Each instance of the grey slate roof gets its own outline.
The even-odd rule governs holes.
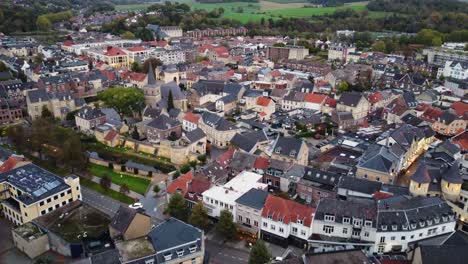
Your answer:
[[[158,170],[151,166],[139,163],[134,162],[129,160],[124,164],[126,167],[133,168],[143,171],[152,172],[159,172]]]
[[[293,138],[279,137],[278,138],[275,143],[275,145],[273,149],[274,153],[285,156],[294,157],[292,158],[297,158],[300,150],[304,142],[300,139]]]
[[[189,132],[185,133],[185,138],[186,136],[189,141],[190,139],[190,142],[195,142],[205,137],[206,137],[206,135],[203,131],[202,129],[198,128]]]
[[[342,223],[345,216],[350,219],[355,218],[372,221],[374,227],[376,226],[377,214],[377,209],[375,205],[375,201],[368,199],[339,200],[332,198],[325,198],[320,200],[317,206],[314,220],[324,220],[325,215],[335,215],[335,222]]]
[[[147,124],[147,126],[161,130],[165,130],[173,128],[181,125],[180,122],[177,121],[170,118],[166,115],[160,115]]]
[[[361,99],[364,98],[363,94],[355,92],[346,92],[342,94],[338,101],[338,104],[342,104],[348,106],[354,107],[358,105]]]
[[[213,127],[221,131],[226,131],[236,129],[236,128],[232,122],[228,121],[222,117],[215,114],[214,113],[204,112],[202,115],[202,119],[204,123],[211,127]]]
[[[268,192],[261,190],[253,188],[247,192],[236,200],[236,203],[252,208],[257,209],[259,210],[263,208],[267,197],[268,196]]]
[[[420,246],[421,251],[421,259],[422,263],[427,264],[438,264],[443,263],[458,264],[462,264],[466,263],[466,245],[443,245],[439,246],[431,245],[425,246]]]
[[[77,114],[76,115],[81,118],[87,120],[91,120],[99,118],[105,116],[105,115],[101,110],[100,108],[95,107],[95,108],[87,106],[82,108],[81,108]]]
[[[393,165],[399,163],[399,157],[394,154],[385,146],[377,145],[376,144],[370,146],[363,155],[360,160],[358,164],[359,167],[365,168],[377,171],[386,173],[390,173]]]
[[[196,247],[195,252],[200,252],[203,238],[203,232],[199,229],[174,218],[169,218],[169,219],[160,224],[149,232],[148,236],[153,246],[156,251],[157,263],[165,263],[164,255],[170,254],[173,260],[179,258],[176,252],[183,252],[183,256],[191,255],[189,248]]]
[[[112,227],[121,233],[125,233],[131,223],[136,215],[137,214],[137,210],[121,205],[120,206],[118,210],[112,219],[110,226]]]

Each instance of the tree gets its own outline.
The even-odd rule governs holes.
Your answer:
[[[70,134],[64,143],[61,151],[62,155],[63,164],[70,168],[72,173],[76,170],[81,170],[86,167],[87,160],[82,149],[80,138],[77,134]]]
[[[155,193],[159,193],[161,190],[158,184],[156,184],[155,186],[154,184],[153,190]]]
[[[221,211],[220,215],[219,220],[216,226],[216,231],[221,235],[227,239],[231,239],[235,236],[237,229],[236,225],[233,221],[233,216],[232,214],[229,210],[225,209]]]
[[[1,61],[0,62],[0,72],[2,72],[9,71],[8,67]]]
[[[342,82],[338,87],[338,91],[341,92],[341,93],[349,90],[349,84],[346,82]]]
[[[145,63],[144,61],[142,72],[147,73],[148,73],[149,69],[149,65],[151,64],[154,71],[158,66],[162,66],[163,64],[160,59],[154,58],[150,58],[146,60],[145,59]]]
[[[271,259],[271,255],[263,240],[259,239],[251,249],[249,257],[249,264],[260,264],[269,263],[270,259]]]
[[[125,39],[135,39],[135,35],[131,32],[130,31],[126,31],[122,34],[122,38]]]
[[[41,115],[42,118],[45,119],[52,120],[54,117],[52,113],[47,107],[45,104],[42,108]]]
[[[177,193],[174,193],[169,200],[166,210],[166,211],[170,216],[174,217],[183,221],[186,221],[188,217],[189,213],[188,208],[187,208],[185,199],[181,194]]]
[[[20,153],[24,149],[26,141],[25,136],[25,132],[24,127],[20,125],[16,125],[16,126],[9,127],[7,130],[7,137],[8,139],[18,150]]]
[[[386,50],[386,45],[384,41],[379,41],[375,42],[372,46],[372,50],[378,52],[385,52]]]
[[[131,115],[135,112],[139,112],[143,109],[144,105],[144,95],[142,90],[135,88],[118,87],[114,87],[106,90],[98,94],[98,98],[104,102],[106,106],[111,107],[117,110],[121,116],[127,115]]]
[[[142,68],[140,64],[141,63],[139,63],[136,61],[134,61],[131,65],[130,67],[131,71],[136,72],[142,72]]]
[[[174,109],[174,101],[172,92],[170,89],[168,96],[168,104],[167,109],[168,113],[171,109]]]
[[[276,43],[272,45],[275,47],[283,47],[287,46],[283,43]]]
[[[135,127],[132,132],[132,135],[131,135],[133,139],[138,140],[140,140],[140,136],[137,128]]]
[[[49,19],[45,16],[42,15],[37,18],[36,23],[37,28],[41,31],[49,31],[51,29],[52,25],[52,24]]]
[[[111,180],[109,176],[108,175],[104,175],[101,179],[100,182],[100,186],[106,191],[108,191],[110,189],[111,185]]]
[[[119,191],[121,192],[119,193],[125,194],[129,193],[130,190],[127,184],[122,184],[120,187]]]
[[[199,228],[204,229],[208,226],[208,217],[207,210],[206,210],[201,202],[199,202],[192,208],[192,212],[189,219],[189,223]]]

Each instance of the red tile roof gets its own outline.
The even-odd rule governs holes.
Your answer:
[[[368,98],[370,103],[373,104],[377,103],[378,102],[383,100],[383,97],[381,93],[379,92],[375,92],[377,93],[374,93],[368,96],[370,97]]]
[[[277,77],[281,76],[281,72],[278,70],[274,70],[270,72],[270,75],[274,77]]]
[[[456,136],[452,139],[452,142],[460,146],[461,151],[467,151],[468,149],[468,131],[464,131],[466,132],[460,134]]]
[[[147,75],[143,73],[139,73],[130,71],[125,71],[121,73],[121,77],[123,80],[132,81],[142,82],[146,79]]]
[[[103,54],[106,56],[113,56],[126,55],[126,53],[121,49],[117,47],[109,47],[105,53]]]
[[[18,162],[18,160],[14,157],[9,157],[0,167],[0,173],[4,173],[9,171],[15,167]]]
[[[105,141],[109,141],[110,142],[114,140],[118,135],[115,131],[111,130],[111,132],[110,130],[104,138]]]
[[[468,113],[468,104],[460,101],[456,102],[454,102],[451,106],[452,109],[454,109],[456,114],[461,117],[465,115],[465,113]]]
[[[266,170],[268,168],[269,164],[269,159],[262,157],[258,157],[255,161],[253,167],[256,169]]]
[[[185,114],[184,120],[188,121],[192,123],[198,124],[200,118],[201,117],[197,115],[190,112],[189,112]]]
[[[262,212],[262,217],[266,218],[270,218],[276,222],[281,216],[283,224],[288,224],[291,222],[297,222],[298,220],[302,220],[304,226],[310,226],[312,221],[312,215],[315,211],[315,208],[310,207],[300,204],[296,202],[272,195],[268,195],[265,204],[264,208]]]
[[[266,97],[259,97],[257,100],[257,105],[264,106],[265,106],[265,107],[269,105],[271,101],[271,99]]]
[[[181,196],[185,196],[188,190],[189,184],[189,182],[193,179],[193,175],[192,171],[190,171],[185,174],[180,176],[171,183],[167,188],[167,193],[172,194],[176,193],[177,192],[181,192]]]
[[[234,152],[235,151],[231,148],[230,148],[222,154],[216,158],[216,161],[224,168],[225,168],[229,165],[229,161],[232,159]]]
[[[440,109],[435,107],[430,106],[426,108],[424,112],[421,116],[422,119],[428,122],[433,122],[443,115],[444,112]]]
[[[188,188],[187,193],[185,196],[186,199],[191,200],[196,202],[200,201],[198,198],[199,194],[200,195],[205,191],[209,189],[211,185],[211,181],[208,178],[204,177],[194,177],[190,183]]]
[[[325,102],[328,97],[325,95],[321,94],[309,93],[310,94],[306,94],[304,98],[304,101],[312,103],[321,104]]]
[[[133,52],[137,52],[146,50],[145,47],[141,46],[133,46],[135,47],[130,47],[126,49]]]
[[[337,100],[329,97],[327,97],[325,103],[328,106],[332,108],[335,108],[337,104]]]
[[[393,196],[393,194],[384,192],[377,191],[372,194],[373,199],[378,200],[388,198]]]
[[[168,45],[168,42],[166,41],[162,41],[163,40],[159,41],[154,41],[144,42],[151,46],[158,47],[164,47]]]
[[[73,41],[69,40],[66,40],[63,45],[66,46],[72,46],[74,44]]]

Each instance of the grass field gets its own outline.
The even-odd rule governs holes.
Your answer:
[[[127,184],[130,190],[134,191],[143,195],[145,194],[147,188],[150,183],[150,180],[145,179],[131,176],[124,174],[117,173],[109,168],[100,165],[90,164],[90,171],[92,175],[102,178],[103,176],[108,175],[111,179],[112,183],[119,185]]]
[[[82,178],[80,178],[80,183],[81,185],[107,196],[111,198],[119,201],[126,204],[131,204],[135,202],[136,201],[132,198],[127,196],[119,192],[110,189],[108,190],[104,190],[101,185],[92,181],[88,179]]]
[[[178,1],[188,4],[192,10],[199,9],[210,11],[216,8],[222,7],[225,11],[223,17],[240,21],[240,22],[245,23],[252,21],[258,22],[263,18],[266,20],[270,19],[291,18],[300,18],[318,16],[334,13],[336,10],[343,9],[352,9],[356,11],[362,11],[367,10],[366,6],[368,2],[360,2],[350,3],[343,6],[333,7],[322,7],[316,8],[303,6],[308,4],[306,0],[276,0],[268,1],[262,0],[256,3],[254,2],[244,2],[214,3],[200,3],[195,0],[180,0]],[[116,9],[121,10],[144,10],[148,5],[141,4],[139,5],[124,5],[116,6]],[[384,17],[390,13],[383,12],[369,12],[369,15],[375,18]]]

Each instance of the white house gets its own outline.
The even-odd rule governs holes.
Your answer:
[[[438,73],[438,77],[442,76],[457,79],[463,80],[467,78],[468,78],[468,64],[467,62],[459,61],[446,61],[444,67],[439,69]]]
[[[251,172],[243,171],[238,175],[224,185],[218,185],[214,186],[202,193],[204,206],[207,210],[209,216],[214,217],[219,217],[222,210],[226,209],[230,211],[236,220],[236,200],[251,189],[254,188],[262,190],[267,190],[268,185],[261,182],[263,177],[262,175]]]

